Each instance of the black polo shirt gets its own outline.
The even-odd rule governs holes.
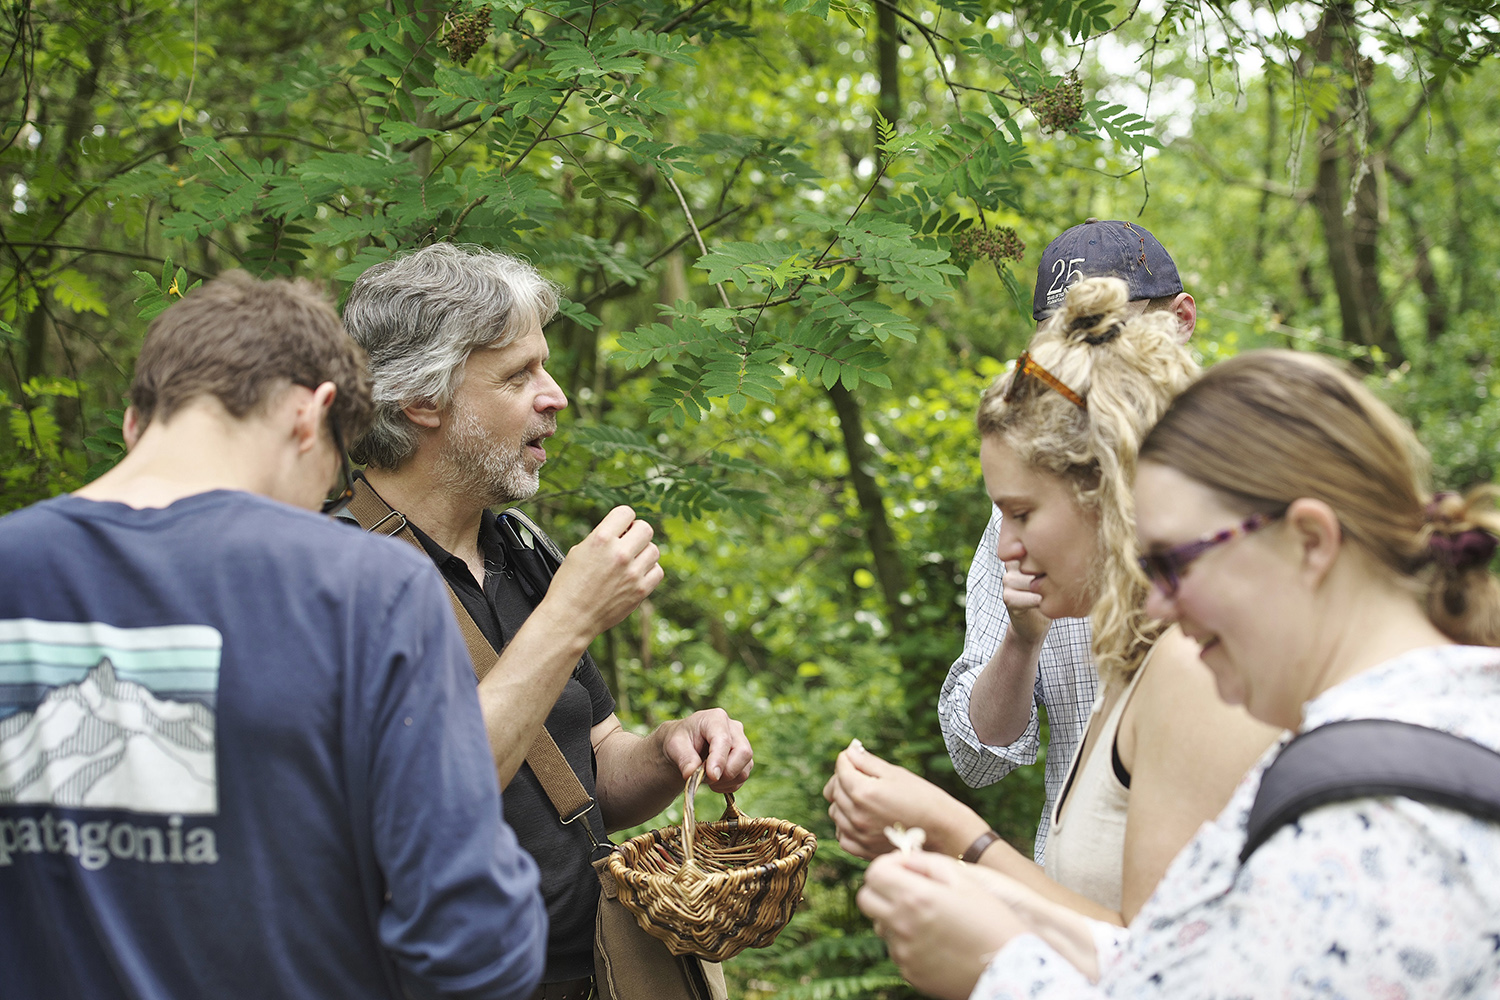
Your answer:
[[[564,826],[529,766],[523,765],[503,792],[503,809],[522,846],[534,857],[541,871],[541,890],[551,922],[545,983],[579,979],[593,974],[593,933],[600,885],[590,863],[591,845],[581,821]],[[542,596],[514,560],[509,558],[497,517],[487,509],[483,512],[478,545],[486,566],[483,586],[476,582],[466,563],[437,544],[412,523],[413,532],[491,645],[499,651],[519,629]],[[584,653],[547,719],[546,726],[591,797],[595,791],[595,770],[589,730],[612,714],[616,704],[590,654]],[[601,843],[606,835],[597,808],[587,818]]]

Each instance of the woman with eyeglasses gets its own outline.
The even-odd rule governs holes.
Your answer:
[[[1010,998],[1292,996],[1433,998],[1500,995],[1500,783],[1485,778],[1500,762],[1500,611],[1500,587],[1489,570],[1500,525],[1489,486],[1462,497],[1428,492],[1425,455],[1406,426],[1360,383],[1318,356],[1270,350],[1222,361],[1182,394],[1143,443],[1136,480],[1137,529],[1152,590],[1147,611],[1191,636],[1224,699],[1293,734],[1251,769],[1220,816],[1197,832],[1126,932],[1080,918],[1006,878],[930,854],[876,861],[858,903],[881,927],[902,970],[918,987],[939,997]],[[1321,790],[1298,811],[1270,811],[1291,773]],[[976,951],[993,955],[976,986],[951,966]],[[1344,748],[1307,766],[1285,767],[1311,746]],[[1380,734],[1386,745],[1331,742],[1350,732]]]
[[[1089,616],[1101,691],[1085,737],[1053,814],[1044,870],[995,836],[981,816],[929,783],[856,747],[842,753],[826,790],[842,846],[867,858],[891,849],[883,830],[896,823],[925,830],[929,849],[1006,871],[1053,900],[1120,926],[1134,916],[1183,844],[1223,807],[1240,777],[1275,738],[1276,732],[1220,701],[1190,639],[1146,619],[1147,585],[1136,564],[1131,486],[1139,443],[1170,402],[1198,373],[1171,314],[1133,311],[1121,280],[1095,277],[1073,286],[1062,309],[1044,324],[1014,368],[987,391],[980,405],[981,463],[987,491],[1003,515],[998,556],[1033,582],[1010,608],[1012,627],[1046,630],[1052,618]],[[968,963],[978,974],[980,952]]]

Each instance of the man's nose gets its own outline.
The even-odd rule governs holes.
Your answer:
[[[565,409],[568,405],[568,399],[560,386],[550,373],[543,369],[543,383],[540,387],[534,406],[539,411],[552,411]]]

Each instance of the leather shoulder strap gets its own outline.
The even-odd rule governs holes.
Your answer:
[[[544,724],[528,747],[525,758],[564,824],[574,822],[586,814],[595,804]],[[426,554],[404,515],[390,507],[362,476],[355,479],[353,497],[346,509],[365,531],[400,538]],[[498,662],[497,654],[450,585],[448,595],[477,679],[482,680]],[[547,537],[526,518],[524,522],[539,540]]]
[[[1500,823],[1500,755],[1470,740],[1429,728],[1394,721],[1363,719],[1328,724],[1301,735],[1289,743],[1266,770],[1249,816],[1246,842],[1239,856],[1242,864],[1275,832],[1308,811],[1327,804],[1361,798],[1394,795],[1461,811]]]
[[[383,501],[364,478],[355,479],[354,495],[346,509],[365,531],[398,538],[414,547],[425,556],[426,552],[412,531],[405,516],[391,508]],[[498,661],[496,653],[450,586],[447,590],[449,599],[469,653],[476,676],[481,681]]]

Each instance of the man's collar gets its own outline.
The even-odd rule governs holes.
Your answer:
[[[505,569],[507,562],[505,548],[496,515],[489,508],[482,511],[478,539],[478,549],[488,571],[497,571]],[[431,559],[440,567],[448,567],[450,559],[458,566],[463,566],[467,573],[467,564],[430,537],[414,522],[408,521],[411,530]]]

